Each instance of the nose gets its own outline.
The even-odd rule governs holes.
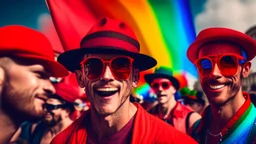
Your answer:
[[[56,91],[50,80],[46,79],[48,80],[45,80],[44,84],[43,89],[46,93],[50,95],[51,94],[57,93],[56,92]]]
[[[114,79],[114,77],[111,71],[109,66],[107,65],[106,64],[105,70],[102,75],[101,79],[106,79],[111,80],[109,79]]]
[[[213,65],[212,74],[212,75],[216,77],[221,76],[221,72],[217,64],[216,63]]]

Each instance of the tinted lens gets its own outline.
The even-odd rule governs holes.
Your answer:
[[[171,84],[167,82],[163,82],[162,85],[163,90],[164,89],[168,89],[169,88]]]
[[[197,68],[198,68],[200,74],[206,76],[204,75],[209,75],[211,73],[212,69],[212,61],[211,63],[210,59],[204,58],[200,60],[199,60],[197,64]]]
[[[100,77],[103,71],[103,67],[104,67],[102,60],[101,60],[97,58],[90,58],[86,60],[84,64],[85,72],[86,75],[88,79],[96,79]]]
[[[131,65],[132,65],[131,59],[130,59],[126,57],[116,57],[118,58],[114,58],[111,63],[111,69],[116,78],[121,79],[125,79],[129,78],[131,69]]]
[[[150,86],[154,89],[158,89],[159,88],[159,84],[158,83],[154,83]]]
[[[235,74],[237,72],[238,60],[235,56],[222,56],[219,61],[219,67],[220,69],[222,74],[226,76],[230,76]]]

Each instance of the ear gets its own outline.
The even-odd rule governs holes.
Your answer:
[[[132,78],[132,85],[134,88],[137,87],[138,81],[139,83],[140,74],[140,70],[136,68],[134,68]]]
[[[82,88],[84,88],[84,82],[85,78],[81,70],[76,70],[75,72],[77,81],[79,86]]]
[[[250,63],[249,61],[245,63],[242,68],[242,77],[245,78],[249,76],[251,67],[251,61]]]
[[[5,72],[3,68],[1,66],[0,69],[0,85],[1,87],[4,82],[5,76]]]

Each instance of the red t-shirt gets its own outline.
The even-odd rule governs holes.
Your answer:
[[[115,143],[122,144],[129,144],[131,143],[132,135],[132,130],[134,119],[134,117],[132,117],[126,125],[120,130],[116,133],[109,137],[104,138],[100,139],[97,136],[97,132],[96,134],[92,128],[92,127],[91,123],[87,124],[88,131],[87,144],[100,144],[98,143],[105,144],[111,144]]]

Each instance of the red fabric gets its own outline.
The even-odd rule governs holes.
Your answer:
[[[46,37],[46,36],[39,32],[33,29],[24,26],[16,25],[9,25],[0,28],[0,53],[4,55],[10,55],[22,58],[28,58],[33,60],[36,62],[40,63],[50,71],[52,76],[59,77],[67,76],[68,75],[68,71],[60,64],[55,61],[54,56],[54,52],[52,46],[50,42]]]
[[[192,144],[196,143],[193,139],[184,133],[181,132],[177,130],[170,125],[166,123],[152,115],[151,115],[146,111],[139,105],[139,104],[135,103],[134,104],[138,109],[136,114],[135,117],[134,125],[132,135],[132,144],[149,143],[156,143],[177,144],[185,143],[188,144]],[[86,142],[87,136],[87,132],[85,127],[85,123],[89,122],[89,118],[91,118],[85,114],[84,115],[80,117],[77,121],[73,122],[69,127],[60,133],[52,140],[51,144],[58,144],[62,143],[75,144],[85,144]]]
[[[192,110],[178,102],[177,103],[176,105],[170,113],[167,119],[166,119],[167,121],[172,123],[175,128],[185,133],[186,133],[186,118],[189,113],[193,111],[194,110]],[[150,111],[150,113],[151,113],[155,116],[159,118],[160,118],[158,112],[158,106],[155,107],[155,108]]]

